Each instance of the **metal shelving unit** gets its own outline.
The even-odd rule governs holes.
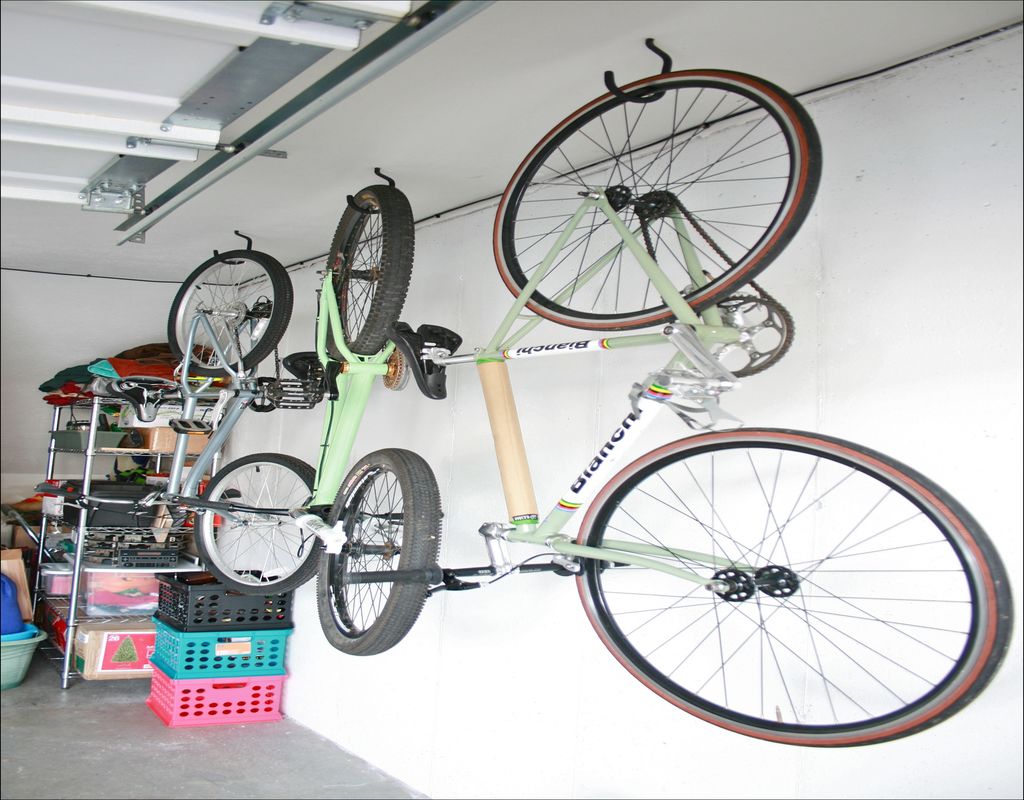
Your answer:
[[[87,563],[84,558],[86,541],[90,533],[124,529],[104,527],[90,528],[87,523],[88,513],[86,509],[80,509],[76,526],[71,526],[75,546],[73,555],[65,553],[59,556],[59,560],[71,565],[73,571],[69,596],[49,596],[41,590],[43,564],[58,562],[58,556],[47,551],[47,536],[64,527],[65,519],[44,513],[40,524],[35,583],[33,594],[33,611],[40,600],[47,599],[56,612],[62,612],[67,627],[64,636],[65,646],[62,652],[56,642],[49,642],[50,657],[59,665],[62,689],[68,688],[75,672],[72,667],[76,629],[80,621],[79,594],[83,573],[98,572],[137,572],[141,573],[202,571],[203,567],[198,558],[180,554],[176,565],[160,567],[139,567]],[[143,455],[155,458],[158,472],[161,459],[172,457],[170,452],[118,447],[96,447],[101,407],[113,405],[124,405],[125,401],[115,398],[94,397],[84,403],[54,407],[46,465],[46,481],[53,480],[58,453],[84,456],[81,477],[81,492],[89,495],[97,457],[124,455],[136,456]],[[54,434],[61,431],[61,412],[67,408],[72,415],[75,408],[90,408],[85,448],[57,447]],[[113,617],[88,617],[88,622],[111,621],[139,621],[139,616]],[[215,457],[211,469],[215,471],[219,457]]]

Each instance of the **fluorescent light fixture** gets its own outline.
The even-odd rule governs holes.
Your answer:
[[[220,131],[176,125],[165,125],[160,122],[63,111],[47,108],[1,104],[0,109],[0,118],[3,122],[21,123],[103,133],[118,134],[123,138],[129,136],[158,139],[163,141],[202,146],[215,146],[219,141]]]
[[[359,46],[360,31],[355,28],[290,18],[285,14],[276,18],[272,24],[261,24],[262,13],[271,3],[242,0],[223,2],[215,0],[106,0],[79,0],[75,5],[163,20],[167,22],[232,31],[251,37],[275,38],[292,42],[340,50],[352,50]]]
[[[123,135],[55,128],[27,123],[3,121],[0,125],[0,139],[6,141],[66,148],[141,156],[176,161],[195,161],[198,157],[198,149],[193,146],[151,142],[137,137],[127,137]]]
[[[0,175],[0,197],[4,198],[82,204],[80,191],[88,182],[88,178],[75,176],[67,176],[6,170],[1,170]]]

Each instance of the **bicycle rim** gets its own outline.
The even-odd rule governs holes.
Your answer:
[[[440,533],[440,502],[435,479],[426,462],[412,451],[389,449],[370,454],[355,465],[340,490],[328,521],[341,519],[348,540],[339,554],[322,556],[317,586],[318,611],[325,637],[335,648],[352,655],[372,656],[391,648],[404,638],[416,621],[427,596],[427,582],[378,581],[362,583],[355,580],[364,573],[419,569],[435,563]]]
[[[214,344],[218,344],[231,368],[236,368],[240,360],[247,369],[255,366],[275,348],[290,320],[293,298],[290,280],[282,265],[269,255],[255,251],[237,250],[215,256],[202,265],[184,282],[172,304],[168,325],[168,336],[172,351],[181,358],[184,353],[193,319],[197,314],[205,315],[212,333],[202,324],[196,327],[190,370],[198,375],[223,375],[225,370]]]
[[[372,355],[387,344],[387,331],[401,313],[411,275],[414,245],[414,234],[411,208],[406,197],[396,188],[382,185],[364,188],[352,199],[358,208],[347,207],[339,223],[328,259],[332,282],[339,309],[344,340],[355,354]],[[328,349],[335,358],[341,358],[334,345],[333,336],[328,336]]]
[[[276,588],[279,592],[293,588],[308,579],[315,568],[317,541],[307,541],[308,537],[287,515],[244,511],[225,513],[208,511],[200,516],[198,544],[208,568],[241,591]],[[203,495],[204,500],[231,503],[258,508],[285,510],[308,506],[315,474],[312,468],[296,459],[275,454],[246,457],[228,465],[210,483]]]
[[[746,74],[717,72],[678,72],[639,81],[624,88],[629,94],[659,98],[649,103],[634,103],[607,94],[574,113],[549,133],[520,166],[499,204],[494,236],[495,254],[502,280],[517,295],[538,268],[588,192],[604,191],[629,229],[648,250],[676,288],[698,310],[734,291],[769,265],[797,231],[809,211],[820,176],[820,147],[813,123],[796,101],[777,87]],[[567,241],[527,304],[535,313],[563,324],[590,329],[629,329],[668,321],[672,315],[604,214],[592,209]],[[695,282],[684,262],[685,250],[691,247],[703,276]]]
[[[790,744],[835,746],[867,744],[906,736],[945,719],[972,699],[990,679],[1006,649],[1011,615],[1005,572],[991,544],[969,514],[930,481],[880,454],[833,439],[787,431],[745,431],[734,434],[709,434],[669,445],[640,459],[609,483],[581,528],[581,538],[595,546],[610,538],[675,550],[665,559],[702,579],[696,584],[649,570],[589,561],[578,583],[584,605],[603,642],[631,673],[663,698],[707,721],[746,735]],[[714,579],[724,582],[714,591],[705,586]]]

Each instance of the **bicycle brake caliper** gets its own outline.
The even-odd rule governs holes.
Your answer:
[[[679,322],[666,326],[663,332],[678,350],[680,355],[666,368],[652,373],[641,383],[634,384],[630,397],[635,411],[641,397],[664,403],[691,428],[709,430],[720,426],[739,427],[743,422],[722,409],[718,401],[721,394],[736,388],[740,385],[736,377],[717,362],[704,346],[690,327]],[[708,419],[703,421],[694,416],[707,414]]]

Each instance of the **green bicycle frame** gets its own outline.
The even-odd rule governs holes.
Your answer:
[[[723,323],[716,307],[708,308],[699,317],[599,191],[584,197],[581,205],[510,308],[487,347],[473,355],[452,356],[437,362],[447,366],[475,363],[478,369],[496,365],[503,373],[509,360],[535,356],[668,344],[665,334],[639,334],[532,347],[512,348],[542,321],[540,317],[523,313],[525,306],[586,214],[595,208],[608,218],[623,242],[596,260],[574,283],[554,298],[556,302],[599,274],[626,246],[678,321],[692,329],[703,345],[737,343],[741,333]],[[597,472],[605,476],[672,393],[662,387],[652,386],[635,400],[634,406],[562,498],[540,522],[536,513],[514,517],[506,538],[510,541],[546,546],[563,555],[578,558],[592,558],[645,567],[703,584],[708,580],[676,564],[683,560],[718,566],[738,566],[733,562],[711,554],[682,550],[665,550],[632,542],[607,540],[601,548],[579,545],[561,532],[574,513],[592,499],[598,487]],[[328,269],[319,293],[315,352],[326,371],[332,361],[327,349],[329,339],[344,359],[334,381],[334,391],[324,419],[316,483],[311,507],[332,506],[343,477],[374,380],[388,372],[387,361],[395,349],[392,342],[374,356],[353,355],[343,338],[340,311]],[[669,215],[675,228],[689,277],[696,287],[708,283],[680,214]],[[491,417],[492,433],[499,427],[511,431],[521,447],[521,433],[509,387],[504,413],[511,419]],[[682,352],[674,352],[665,370],[694,367]],[[512,456],[521,472],[528,471],[523,451]],[[502,452],[498,452],[503,485],[509,498]],[[524,322],[516,332],[511,331],[517,321]]]
[[[334,289],[331,270],[327,270],[319,292],[316,334],[316,350],[318,358],[326,371],[333,360],[327,350],[329,338],[344,359],[337,373],[324,417],[316,481],[311,506],[329,506],[333,504],[351,454],[352,447],[367,405],[374,379],[387,373],[387,361],[394,350],[394,344],[390,341],[383,350],[373,356],[363,356],[352,353],[344,339],[340,311]]]
[[[691,327],[704,344],[729,344],[739,342],[739,331],[723,325],[717,308],[711,307],[698,316],[682,297],[655,261],[610,205],[603,193],[595,192],[587,196],[538,267],[497,329],[486,350],[478,354],[475,362],[480,365],[539,355],[572,353],[669,343],[663,334],[645,334],[516,349],[510,348],[540,323],[540,317],[521,315],[528,301],[587,212],[596,207],[609,220],[622,240],[622,246],[613,248],[595,261],[576,282],[553,299],[557,302],[580,285],[592,279],[626,246],[636,259],[656,290],[679,322]],[[656,558],[669,558],[719,566],[736,566],[734,562],[710,554],[681,550],[665,550],[626,541],[606,540],[601,548],[579,545],[560,532],[578,509],[590,501],[596,492],[598,469],[604,477],[660,409],[667,397],[653,387],[637,399],[634,406],[566,493],[541,521],[513,517],[508,541],[546,546],[565,556],[608,560],[648,568],[704,584],[706,579],[689,570]],[[677,234],[687,271],[694,286],[704,285],[707,281],[681,215],[673,213],[671,218]],[[678,351],[668,362],[666,369],[694,366]],[[526,320],[520,329],[512,333],[516,320]]]

